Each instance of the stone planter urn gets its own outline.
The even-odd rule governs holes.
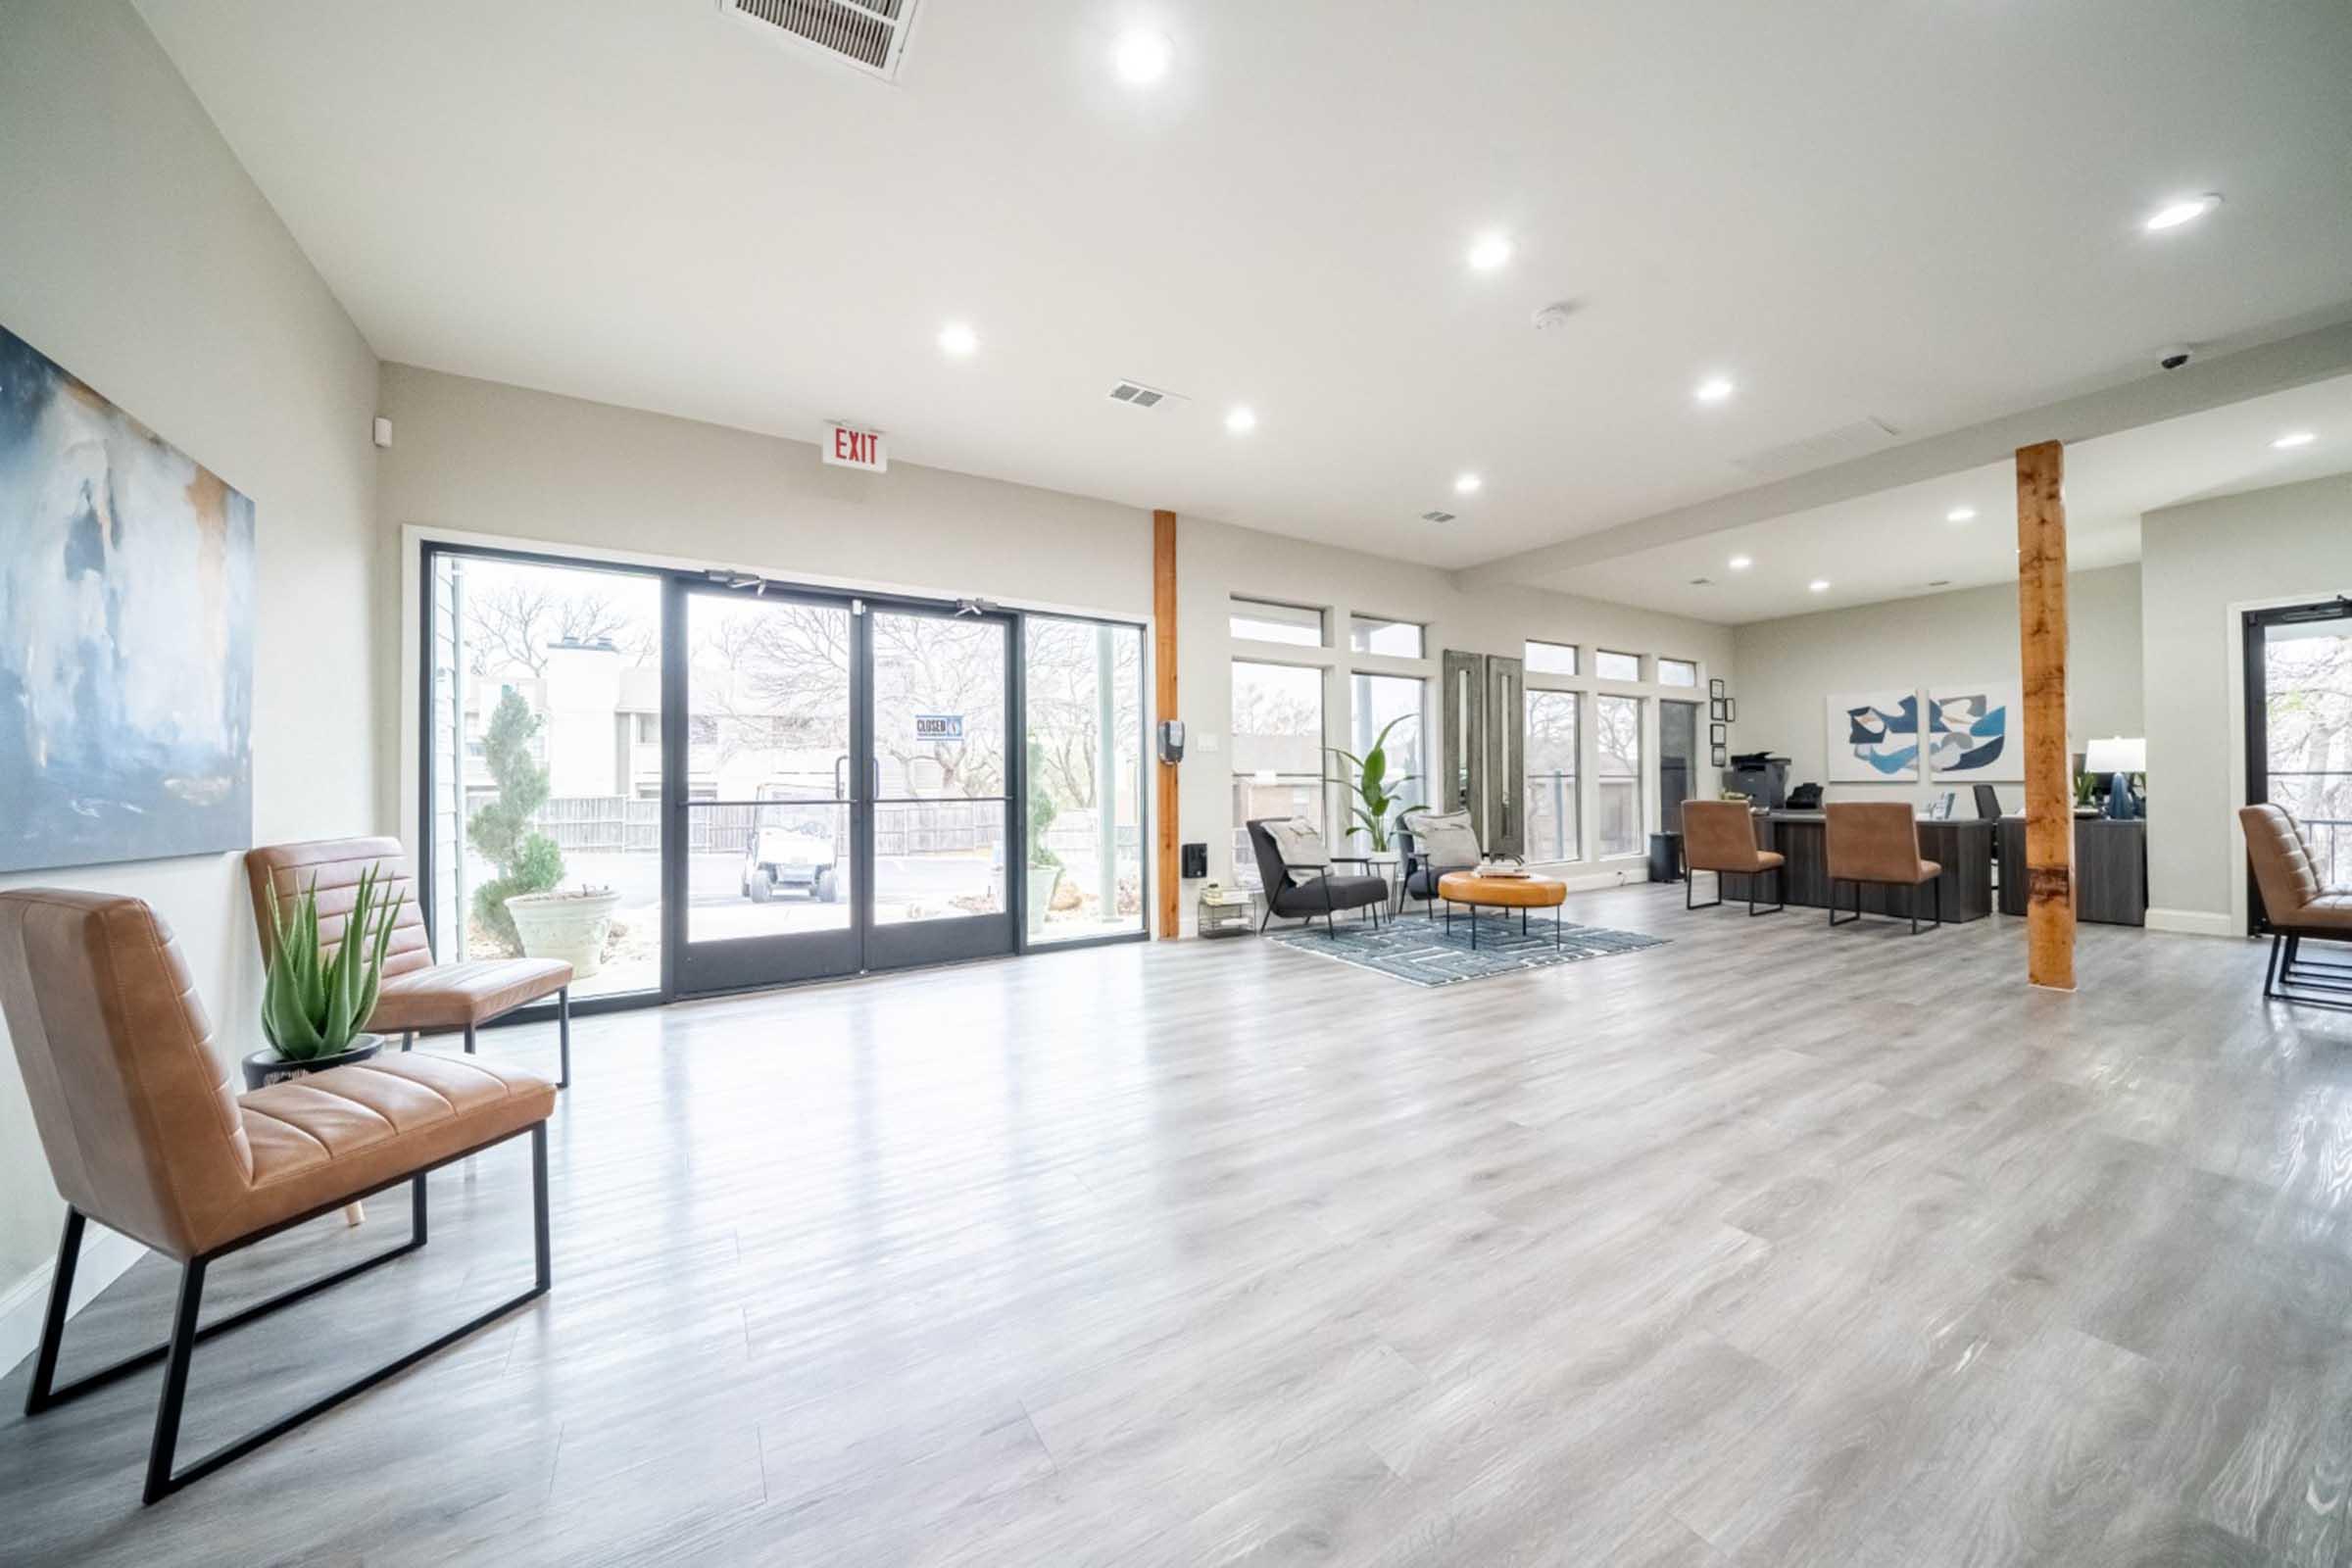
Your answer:
[[[585,889],[514,896],[505,903],[526,956],[568,961],[577,979],[584,979],[599,972],[612,912],[619,901],[616,891]]]
[[[1026,905],[1027,920],[1032,929],[1042,927],[1062,873],[1059,866],[1043,866],[1032,864],[1027,869]]]

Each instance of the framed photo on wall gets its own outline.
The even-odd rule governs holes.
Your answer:
[[[1726,746],[1728,738],[1727,728],[1723,723],[1710,724],[1710,744],[1719,750]]]
[[[1711,749],[1711,764],[1719,769],[1728,765],[1727,749],[1723,744],[1714,744]]]
[[[1710,698],[1710,720],[1720,724],[1729,720],[1729,699],[1718,696]]]
[[[1727,695],[1726,682],[1721,678],[1711,678],[1709,682],[1709,699],[1724,699]]]

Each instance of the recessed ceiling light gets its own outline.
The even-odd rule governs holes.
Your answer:
[[[1231,432],[1239,434],[1254,430],[1257,420],[1254,411],[1246,406],[1237,406],[1228,413],[1225,418],[1225,426]]]
[[[1978,514],[1974,507],[1962,506],[1953,509],[1946,514],[1947,522],[1955,524],[1965,523],[1974,520]]]
[[[968,357],[976,351],[978,341],[975,331],[966,323],[953,322],[943,327],[938,336],[938,344],[943,352],[953,357]]]
[[[1735,383],[1727,376],[1715,375],[1701,381],[1694,390],[1694,399],[1703,404],[1716,404],[1728,400],[1736,390]]]
[[[2286,433],[2270,443],[2275,450],[2290,450],[2313,444],[2317,438],[2314,432],[2307,430],[2299,430]]]
[[[1469,495],[1477,492],[1483,487],[1483,479],[1476,473],[1466,472],[1457,476],[1453,484],[1454,492],[1461,495]]]
[[[2156,232],[2172,229],[2189,223],[2211,212],[2221,204],[2223,199],[2219,193],[2206,193],[2201,195],[2178,199],[2164,204],[2143,221],[2145,231]]]
[[[1479,237],[1467,254],[1468,265],[1476,271],[1492,271],[1499,269],[1508,263],[1513,253],[1513,247],[1508,238],[1499,234],[1491,234]]]
[[[1753,564],[1752,559],[1744,554],[1731,557],[1727,564],[1731,570],[1743,570],[1749,568]]]
[[[1165,34],[1146,29],[1138,29],[1124,34],[1118,42],[1113,58],[1118,76],[1129,85],[1141,86],[1152,84],[1164,76],[1173,61],[1173,44]]]
[[[1832,585],[1828,579],[1816,579],[1808,584],[1809,591],[1817,594],[1828,591]]]

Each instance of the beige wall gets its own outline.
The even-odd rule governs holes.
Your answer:
[[[2180,929],[2227,933],[2242,930],[2242,845],[2233,816],[2243,784],[2242,738],[2232,687],[2241,609],[2265,603],[2352,592],[2352,474],[2157,511],[2143,516],[2144,669],[2149,751],[2151,921]]]
[[[2019,678],[2020,649],[2017,593],[2012,583],[1741,625],[1734,636],[1740,669],[1734,750],[1771,752],[1790,758],[1789,782],[1826,781],[1826,699],[1832,694],[1886,688],[1906,690],[1938,682]],[[2071,749],[2080,752],[2088,736],[2142,735],[2140,569],[2130,565],[2074,573],[2069,580],[2069,733]],[[1930,780],[1898,784],[1841,783],[1825,786],[1829,798],[1933,798],[1952,787]],[[2021,804],[2022,783],[1996,783],[2005,805]]]
[[[235,160],[130,6],[121,0],[11,0],[0,16],[0,321],[255,500],[263,620],[256,637],[255,830],[257,842],[376,828],[379,715],[370,700],[379,597],[373,590],[374,455],[368,436],[377,376],[374,356]],[[155,863],[49,870],[8,881],[134,892],[154,902],[176,930],[226,1054],[256,1048],[259,968],[236,858],[213,857]],[[41,1288],[62,1213],[30,1122],[13,1053],[0,1053],[0,1336],[17,1320],[7,1310]],[[0,1340],[0,1367],[24,1347]]]

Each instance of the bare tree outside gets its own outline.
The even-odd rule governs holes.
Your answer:
[[[2319,626],[2273,627],[2266,643],[2266,680],[2271,799],[2303,822],[2322,864],[2322,878],[2333,884],[2352,874],[2352,636]]]

